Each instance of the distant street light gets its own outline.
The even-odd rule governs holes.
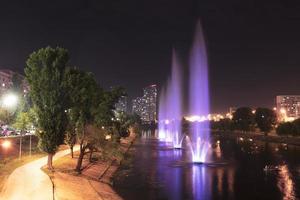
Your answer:
[[[4,149],[7,149],[11,147],[11,142],[8,140],[6,140],[1,144]]]
[[[6,108],[15,108],[17,105],[18,101],[18,97],[17,95],[12,93],[9,93],[5,95],[2,98],[2,106]]]
[[[18,100],[19,100],[17,95],[13,93],[8,93],[3,95],[1,100],[2,106],[3,107],[7,110],[11,110],[11,111],[16,109],[18,104]],[[21,159],[22,151],[22,136],[23,138],[22,131],[20,136],[19,151],[19,159]],[[4,148],[8,148],[11,145],[9,141],[5,141],[2,145]]]

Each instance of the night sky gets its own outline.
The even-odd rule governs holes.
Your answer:
[[[23,71],[26,59],[31,52],[45,46],[60,46],[68,49],[71,57],[70,64],[94,73],[99,83],[104,87],[119,85],[126,87],[130,98],[142,95],[142,87],[155,83],[159,85],[164,84],[170,72],[172,47],[176,48],[186,69],[196,21],[201,19],[206,38],[209,57],[211,104],[212,112],[226,112],[230,106],[265,106],[272,107],[274,103],[274,97],[278,94],[300,94],[300,1],[296,0],[222,0],[218,1],[210,0],[147,0],[88,0],[14,1],[0,2],[0,67]]]

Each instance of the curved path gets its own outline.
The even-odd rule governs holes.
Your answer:
[[[7,179],[2,191],[0,194],[0,200],[53,200],[53,186],[51,181],[48,175],[44,173],[41,169],[47,162],[47,156],[44,157],[26,164],[14,170]],[[55,160],[66,155],[70,153],[69,149],[63,150],[55,154],[53,160]],[[78,146],[74,147],[74,151],[78,150]]]

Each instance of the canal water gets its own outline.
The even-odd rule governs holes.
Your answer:
[[[248,200],[268,199],[273,200],[282,199],[287,200],[300,198],[300,147],[290,145],[275,143],[269,143],[243,138],[232,139],[226,137],[216,136],[211,139],[210,160],[205,164],[192,164],[190,157],[191,153],[188,146],[181,150],[175,150],[169,147],[169,145],[156,139],[154,134],[146,131],[141,138],[137,139],[114,178],[114,189],[126,200],[164,200],[168,199],[173,200],[194,200],[229,199]],[[264,170],[265,165],[269,166],[269,170]]]

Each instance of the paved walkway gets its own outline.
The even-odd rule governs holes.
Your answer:
[[[31,162],[20,167],[14,170],[7,180],[0,194],[0,200],[53,200],[53,186],[51,181],[48,175],[44,173],[41,169],[47,162],[47,156],[39,159]],[[66,155],[70,153],[70,149],[60,151],[54,156],[53,160],[55,160]],[[78,145],[74,150],[74,151],[78,150]]]

